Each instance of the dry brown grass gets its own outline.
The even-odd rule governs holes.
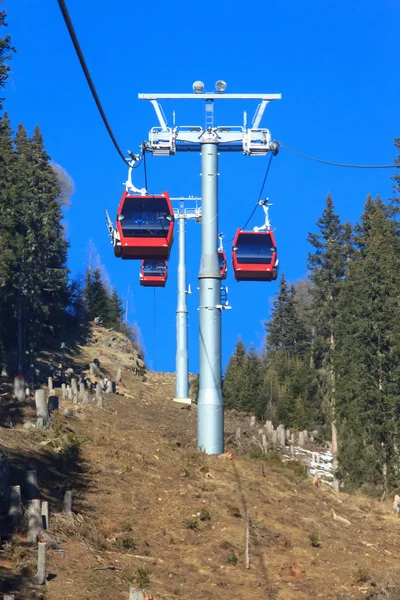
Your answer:
[[[233,456],[231,460],[207,456],[195,450],[196,408],[185,409],[171,401],[174,394],[174,379],[171,374],[149,373],[145,382],[128,371],[128,359],[101,346],[101,332],[96,334],[96,344],[83,350],[79,360],[88,361],[99,357],[103,369],[111,374],[122,363],[124,370],[123,382],[118,391],[126,395],[105,396],[104,409],[83,405],[72,420],[57,419],[57,429],[41,434],[19,430],[1,430],[0,439],[10,447],[10,455],[23,449],[31,456],[38,452],[55,478],[55,484],[49,481],[45,490],[53,511],[60,511],[63,486],[77,486],[73,507],[76,513],[73,524],[63,517],[51,517],[52,534],[59,536],[64,553],[48,550],[49,571],[57,576],[49,580],[46,593],[48,600],[92,600],[127,600],[129,585],[150,587],[156,600],[184,599],[247,600],[258,598],[293,600],[363,599],[370,584],[365,575],[378,581],[391,581],[397,569],[400,521],[390,515],[390,504],[373,502],[361,496],[335,495],[326,489],[316,488],[306,479],[301,466],[287,467],[276,457],[242,456],[232,441]],[[237,415],[227,415],[227,439],[233,440],[236,425],[245,432],[246,423]],[[245,545],[247,516],[250,524],[250,569],[245,568]],[[352,523],[345,528],[331,518],[332,509]],[[9,553],[7,560],[17,563],[19,559]],[[70,402],[61,400],[61,412]],[[45,446],[40,443],[55,440]]]

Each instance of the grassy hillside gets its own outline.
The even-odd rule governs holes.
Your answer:
[[[104,394],[104,408],[91,404],[73,406],[71,400],[60,400],[60,409],[54,417],[52,431],[25,430],[22,423],[34,417],[33,402],[19,408],[12,399],[7,382],[2,383],[0,443],[12,466],[12,483],[20,482],[26,469],[36,469],[41,493],[50,503],[50,533],[58,546],[47,550],[49,578],[46,586],[31,586],[26,578],[34,574],[36,550],[26,545],[26,526],[15,532],[8,531],[6,519],[2,520],[3,544],[0,553],[1,591],[14,590],[17,598],[128,600],[130,586],[151,589],[155,600],[174,599],[249,600],[255,598],[293,600],[318,599],[349,599],[392,600],[400,598],[398,555],[400,539],[400,520],[391,514],[390,502],[372,500],[362,496],[336,495],[330,488],[314,487],[298,464],[285,465],[274,455],[264,457],[240,455],[231,440],[239,418],[227,417],[226,434],[230,451],[220,457],[208,457],[196,451],[196,408],[173,403],[174,375],[149,372],[144,377],[133,374],[137,357],[104,344],[105,329],[95,329],[92,342],[69,358],[77,370],[98,357],[103,372],[112,379],[120,365],[124,374],[116,395]],[[73,489],[73,522],[62,515],[62,501],[65,489]],[[248,522],[250,568],[245,568],[246,525]],[[66,407],[75,410],[72,418],[62,416]],[[351,524],[333,519],[332,510]],[[240,424],[245,431],[247,419]]]

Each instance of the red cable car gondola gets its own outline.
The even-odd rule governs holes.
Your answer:
[[[233,244],[232,253],[233,269],[236,281],[269,281],[276,280],[278,275],[278,265],[276,244],[272,230],[266,231],[245,231],[238,229],[235,236]]]
[[[168,260],[173,242],[174,215],[169,196],[166,191],[161,195],[134,195],[124,190],[117,212],[117,231],[119,242],[113,246],[115,255],[124,259],[139,259]]]
[[[166,261],[160,260],[155,260],[147,259],[142,261],[140,272],[140,285],[148,287],[165,287],[167,279],[168,273],[168,266]]]
[[[227,264],[226,255],[224,250],[220,251],[218,251],[218,255],[219,265],[221,277],[222,279],[226,279],[227,275]]]
[[[236,281],[272,281],[277,279],[278,273],[278,268],[277,249],[274,235],[270,223],[268,213],[268,199],[258,202],[263,209],[265,214],[265,224],[261,227],[257,227],[250,231],[238,229],[234,238],[232,250],[232,255],[233,269]]]
[[[223,235],[222,233],[218,235],[219,241],[218,254],[218,258],[220,271],[221,279],[226,279],[227,273],[227,265],[226,254],[223,247]]]

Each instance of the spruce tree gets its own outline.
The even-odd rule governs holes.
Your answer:
[[[400,137],[394,139],[394,144],[398,154],[394,161],[399,170],[392,178],[393,182],[394,182],[393,187],[394,196],[391,200],[391,214],[398,214],[400,212],[399,208],[400,202]]]
[[[24,127],[20,125],[15,140],[19,177],[15,185],[18,200],[16,204],[16,231],[23,241],[18,253],[19,269],[15,275],[13,284],[17,294],[21,295],[28,317],[29,345],[31,349],[39,348],[44,341],[46,335],[56,333],[64,323],[63,319],[69,300],[68,272],[66,265],[68,244],[63,235],[61,207],[58,200],[59,192],[57,177],[50,164],[50,160],[44,146],[40,131],[37,127],[32,138],[28,138]]]
[[[0,37],[0,90],[5,88],[10,70],[9,62],[11,58],[13,52],[15,52],[15,48],[11,44],[11,38],[8,34],[3,37]],[[6,13],[4,10],[0,12],[0,28],[7,26],[6,20]],[[0,98],[0,110],[2,110],[4,98]]]
[[[109,315],[108,319],[111,326],[117,328],[115,329],[120,329],[123,322],[123,316],[124,312],[123,303],[118,294],[116,287],[114,285],[109,301],[110,306],[109,311]]]
[[[317,220],[318,233],[309,233],[308,240],[314,250],[308,257],[308,264],[310,271],[310,278],[313,284],[312,291],[312,307],[316,331],[316,338],[314,346],[314,363],[318,370],[319,376],[320,391],[327,415],[331,425],[332,445],[334,457],[337,453],[337,433],[335,407],[336,377],[333,359],[335,348],[337,328],[338,303],[343,284],[346,268],[344,230],[339,217],[336,213],[329,193],[326,199],[326,206],[321,217]]]
[[[400,439],[399,423],[400,409],[398,398],[400,386],[400,246],[397,223],[391,217],[388,208],[379,197],[374,200],[368,196],[360,223],[355,230],[356,251],[354,260],[350,265],[340,300],[337,333],[336,368],[339,376],[337,382],[337,413],[339,420],[339,459],[342,478],[356,487],[367,483],[381,490],[397,485]]]
[[[225,408],[240,410],[242,403],[244,385],[243,368],[247,352],[242,340],[240,338],[236,344],[236,345],[233,353],[230,358],[226,368],[223,380],[223,388],[222,388],[224,400]]]
[[[260,406],[262,401],[261,397],[263,380],[263,362],[261,357],[256,351],[252,344],[249,349],[244,358],[241,373],[241,379],[239,383],[239,391],[237,408],[242,411],[257,415],[258,416],[260,412]]]
[[[97,268],[93,271],[88,270],[85,279],[85,298],[86,310],[89,320],[93,320],[97,317],[100,318],[105,326],[110,326],[110,299],[105,285],[102,279],[100,268]]]
[[[310,293],[310,281],[301,287],[301,295],[297,301],[295,286],[289,288],[282,274],[279,291],[273,306],[270,321],[266,323],[265,365],[264,380],[260,397],[259,414],[276,422],[283,423],[291,427],[309,427],[317,421],[318,413],[315,409],[315,391],[312,384],[314,374],[310,361],[312,330],[310,323],[309,307],[310,299],[305,299]]]
[[[308,348],[307,333],[305,328],[299,317],[296,308],[294,285],[289,289],[285,279],[284,274],[282,274],[278,295],[273,305],[270,321],[265,323],[267,333],[266,342],[266,353],[282,352],[290,356],[304,356]]]
[[[7,113],[0,120],[0,361],[4,362],[11,340],[15,339],[15,332],[13,328],[15,324],[15,315],[13,310],[12,301],[14,289],[11,284],[12,276],[18,269],[17,253],[21,242],[15,230],[16,220],[15,210],[16,202],[16,197],[14,183],[17,175],[16,168],[17,160],[13,145],[12,132]]]

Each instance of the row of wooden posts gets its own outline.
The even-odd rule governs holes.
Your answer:
[[[291,455],[295,456],[295,446],[304,447],[307,442],[314,442],[314,434],[310,433],[306,430],[296,432],[290,429],[286,429],[282,423],[275,429],[271,420],[266,422],[263,428],[259,428],[258,433],[259,443],[264,451],[266,452],[271,449],[280,449],[288,447]],[[255,416],[250,417],[250,427],[254,429],[257,425]],[[242,432],[239,426],[236,430],[236,440],[239,442],[242,436]],[[257,435],[252,435],[253,439],[257,441]]]
[[[34,546],[37,542],[38,548],[37,572],[31,583],[43,585],[46,579],[46,541],[38,541],[43,539],[48,541],[52,538],[45,532],[49,529],[49,501],[41,500],[36,471],[34,470],[27,471],[23,488],[27,507],[28,522],[27,533],[27,542]],[[14,528],[19,526],[23,518],[21,485],[10,486],[9,495],[9,505],[8,516]],[[72,509],[72,490],[67,490],[64,495],[63,506],[63,512],[66,518],[73,520]],[[4,595],[4,600],[14,600],[14,595]]]
[[[30,544],[38,544],[38,554],[37,573],[32,582],[41,585],[45,583],[46,577],[46,542],[38,541],[46,537],[45,531],[49,528],[49,505],[47,501],[41,500],[37,481],[36,471],[28,471],[26,476],[25,491],[28,502],[28,530],[27,539]],[[37,416],[37,428],[49,427],[51,423],[51,413],[59,408],[59,400],[54,388],[52,377],[48,377],[48,398],[44,389],[35,390],[35,400]],[[61,395],[63,399],[70,399],[76,405],[80,401],[84,404],[89,404],[90,400],[89,392],[84,382],[72,377],[69,384],[62,383],[61,388]],[[10,487],[10,497],[9,516],[15,528],[19,525],[23,517],[21,491],[20,485]],[[95,388],[95,400],[97,406],[103,407],[103,393],[114,393],[116,384],[107,379],[100,379]],[[31,394],[26,388],[22,378],[16,378],[14,384],[14,393],[18,401],[24,399]],[[129,594],[129,600],[152,600],[153,596],[149,590],[142,590],[131,587]],[[65,492],[63,504],[63,512],[66,518],[73,520],[72,505],[72,491],[69,490]],[[4,594],[3,600],[16,600],[14,595]],[[98,369],[96,365],[91,366],[91,373],[98,375]],[[122,380],[122,374],[119,368],[116,379],[117,383]],[[71,416],[72,410],[67,408],[64,412],[64,416]]]
[[[102,380],[96,384],[95,391],[95,396],[91,399],[88,391],[84,382],[78,383],[77,379],[72,378],[70,384],[61,384],[61,395],[63,399],[70,399],[74,405],[78,405],[80,401],[84,404],[89,404],[91,400],[96,402],[96,406],[103,407],[103,393],[113,393],[115,390],[115,384],[109,380]],[[44,427],[49,427],[51,423],[51,413],[59,408],[59,400],[53,387],[52,378],[49,376],[48,387],[49,392],[47,400],[45,389],[36,390],[35,395],[35,400],[37,416],[36,428],[40,429]],[[68,408],[64,410],[64,416],[69,417],[73,415],[73,411]]]

